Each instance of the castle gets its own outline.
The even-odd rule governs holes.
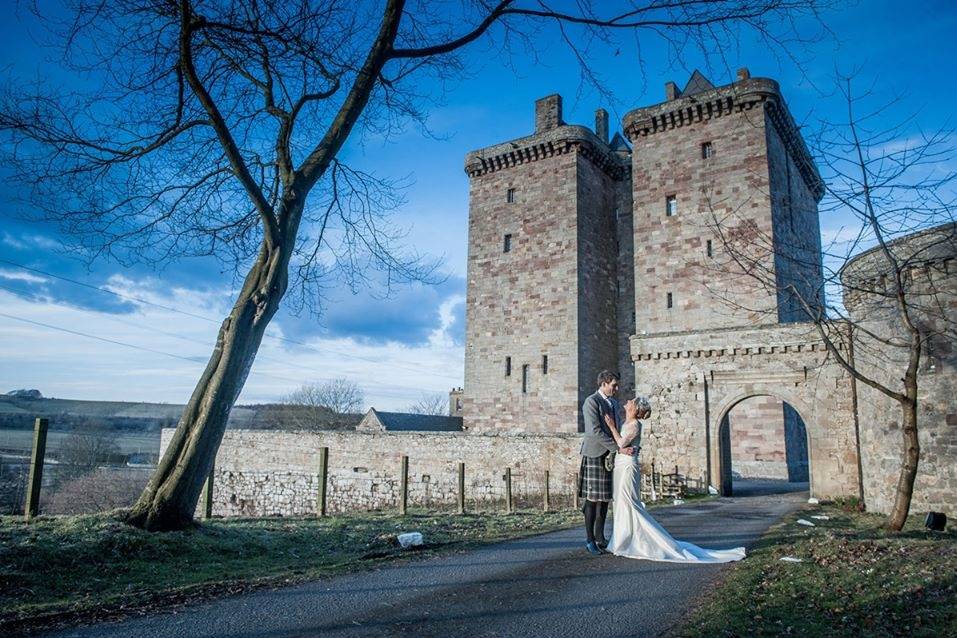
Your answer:
[[[593,390],[595,374],[602,369],[620,370],[624,395],[636,390],[629,337],[800,320],[803,315],[793,300],[778,292],[759,291],[741,277],[709,267],[721,246],[707,220],[731,213],[774,239],[776,260],[763,266],[776,272],[780,291],[792,283],[812,299],[822,287],[818,202],[823,192],[821,180],[774,80],[751,77],[743,68],[733,84],[716,88],[697,71],[683,90],[668,82],[665,102],[626,113],[622,124],[631,146],[618,133],[609,141],[608,113],[598,109],[593,130],[563,122],[561,96],[548,96],[535,103],[535,134],[467,154],[470,191],[467,323],[464,414],[469,430],[497,427],[533,432],[579,432],[582,425],[578,407]],[[716,289],[727,303],[717,303]]]
[[[749,465],[758,475],[809,481],[812,495],[868,495],[880,508],[889,508],[889,480],[883,476],[868,480],[862,459],[859,391],[852,377],[829,358],[798,297],[820,308],[824,291],[818,206],[825,187],[776,82],[740,69],[734,82],[717,87],[696,71],[682,90],[667,82],[664,102],[630,111],[623,118],[621,133],[609,138],[608,114],[599,108],[593,129],[563,122],[561,96],[552,95],[536,101],[534,134],[468,153],[465,162],[470,188],[466,353],[462,415],[468,432],[563,434],[583,431],[579,405],[595,388],[595,376],[602,368],[620,371],[623,395],[649,394],[655,407],[645,454],[661,463],[679,463],[684,471],[731,495],[732,452],[750,438],[751,457],[735,466]],[[771,242],[748,267],[772,274],[775,286],[763,287],[736,269],[720,267],[724,245],[716,230],[726,221]],[[892,469],[901,442],[898,435],[880,443],[880,464]],[[945,393],[931,430],[953,418]],[[933,443],[945,446],[945,458],[955,455],[954,434]],[[928,503],[951,503],[944,490],[926,497]],[[954,263],[952,255],[941,260],[945,281]],[[868,396],[867,405],[886,404],[882,397]]]
[[[448,507],[458,497],[461,462],[467,508],[494,505],[506,497],[505,475],[515,500],[538,505],[547,485],[554,504],[572,504],[579,466],[580,406],[602,368],[621,372],[623,395],[646,394],[654,407],[642,443],[642,466],[677,467],[695,486],[732,494],[732,473],[807,482],[814,497],[861,496],[870,511],[887,512],[892,506],[901,457],[900,414],[893,401],[852,378],[828,353],[817,331],[787,290],[819,303],[822,271],[818,209],[824,186],[775,81],[751,76],[742,68],[733,84],[715,87],[697,71],[682,91],[668,82],[663,102],[626,113],[620,133],[609,138],[609,115],[598,109],[594,129],[565,123],[558,94],[536,101],[534,134],[466,154],[470,193],[465,384],[450,394],[450,417],[426,420],[371,409],[355,431],[288,432],[228,429],[216,459],[215,515],[309,514],[317,511],[317,469],[327,448],[329,512],[396,506],[406,455],[410,504]],[[912,510],[954,513],[957,484],[957,349],[946,339],[931,343],[919,376],[921,457]],[[908,258],[910,291],[933,290],[936,306],[957,317],[957,225],[951,224],[895,240],[888,248]],[[857,255],[842,271],[845,304],[856,324],[879,338],[896,336],[901,327],[887,301],[884,263],[873,250]],[[724,247],[710,221],[719,219],[772,242],[751,266],[773,274],[774,285],[765,288],[721,266]],[[892,385],[899,353],[858,347],[845,324],[838,345],[862,369]]]

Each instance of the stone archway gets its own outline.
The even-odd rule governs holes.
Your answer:
[[[794,323],[754,327],[636,336],[631,339],[637,393],[650,395],[654,411],[649,423],[648,453],[662,466],[677,466],[690,477],[704,476],[708,484],[719,489],[723,467],[720,423],[735,405],[753,396],[773,396],[791,405],[800,415],[806,426],[810,492],[814,497],[859,496],[860,476],[852,384],[845,370],[828,357],[813,325]]]
[[[790,406],[803,426],[800,431],[806,457],[808,490],[812,490],[810,482],[812,462],[810,454],[811,448],[809,437],[809,428],[801,409],[794,405],[795,398],[787,399],[772,391],[761,391],[763,392],[747,395],[740,395],[729,399],[726,405],[720,408],[715,420],[717,424],[717,467],[712,474],[717,489],[722,496],[733,496],[732,455],[731,414],[735,408],[751,399],[769,397],[780,401],[785,407]],[[787,456],[787,432],[785,423],[784,438],[781,442]],[[785,461],[790,463],[790,458]]]

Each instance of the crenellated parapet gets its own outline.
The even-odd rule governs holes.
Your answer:
[[[777,82],[767,78],[750,78],[745,70],[739,81],[724,86],[682,95],[672,90],[668,94],[670,99],[658,104],[629,111],[623,118],[623,130],[630,141],[717,118],[758,109],[765,113],[783,141],[800,172],[801,176],[816,199],[820,200],[824,192],[824,184],[797,126],[786,105]]]
[[[825,353],[827,348],[813,323],[788,323],[718,329],[703,331],[688,331],[631,336],[631,359],[636,362],[666,359],[699,358],[720,358],[724,357],[790,355],[797,353]],[[836,347],[840,350],[846,349],[845,339],[832,337]]]
[[[508,168],[572,152],[578,152],[615,180],[625,179],[629,170],[629,164],[616,153],[592,131],[583,126],[563,124],[544,132],[467,153],[465,161],[465,171],[471,178]]]

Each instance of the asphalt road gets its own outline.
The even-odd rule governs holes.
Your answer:
[[[48,636],[86,638],[150,637],[259,638],[401,636],[510,637],[655,636],[678,624],[689,602],[704,592],[725,566],[658,563],[610,556],[592,557],[583,550],[583,531],[575,529],[492,545],[475,550],[394,565],[282,589],[257,592],[136,619],[57,632]],[[675,537],[715,549],[751,544],[777,519],[806,500],[808,493],[768,494],[768,489],[756,489],[752,495],[655,510],[654,515]]]

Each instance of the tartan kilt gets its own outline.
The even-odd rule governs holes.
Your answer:
[[[581,467],[579,475],[578,495],[582,500],[603,501],[608,501],[612,500],[613,485],[612,480],[612,473],[606,469],[604,463],[607,453],[597,458],[582,457]]]

